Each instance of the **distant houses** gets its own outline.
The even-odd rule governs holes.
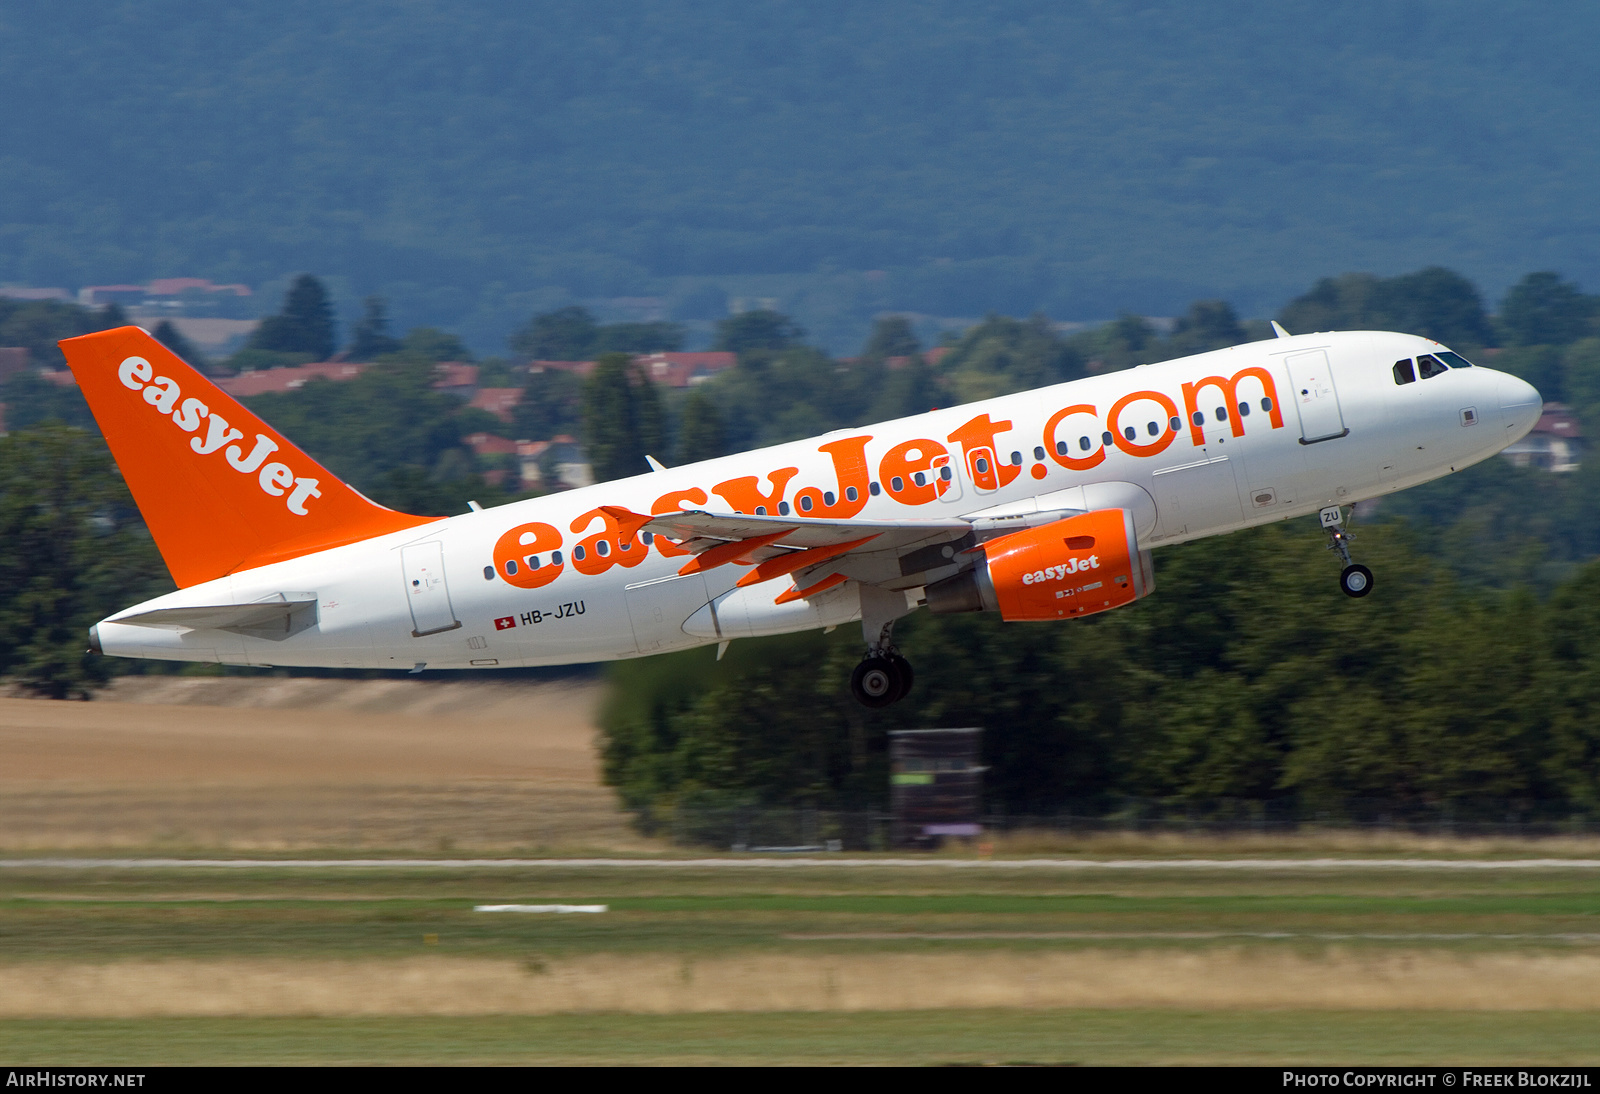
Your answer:
[[[700,352],[659,352],[636,355],[633,360],[642,367],[653,383],[672,388],[685,388],[705,382],[720,372],[733,368],[737,363],[736,354],[728,351],[704,351]],[[595,366],[595,361],[532,360],[527,364],[528,371],[535,374],[551,371],[569,372],[582,377],[588,376]]]
[[[1538,422],[1529,434],[1502,451],[1501,455],[1519,467],[1532,467],[1552,473],[1567,473],[1580,469],[1585,443],[1582,425],[1568,406],[1557,402],[1546,402]]]
[[[163,320],[169,321],[187,340],[208,357],[224,356],[241,347],[260,321],[254,317],[253,289],[243,284],[218,284],[203,278],[157,278],[145,284],[121,284],[86,286],[73,293],[63,288],[0,287],[0,298],[28,301],[55,301],[99,308],[112,303],[122,307],[132,322],[151,328]]]
[[[247,398],[264,394],[282,394],[297,390],[312,380],[324,380],[336,382],[353,380],[371,366],[363,363],[347,362],[322,362],[296,366],[244,371],[230,377],[217,377],[212,380],[222,390],[236,398]]]

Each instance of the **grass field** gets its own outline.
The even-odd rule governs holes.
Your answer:
[[[169,680],[138,681],[107,701],[77,704],[0,701],[0,1060],[22,1064],[611,1062],[824,1063],[1600,1063],[1600,870],[1571,864],[1489,871],[1351,865],[1118,869],[1007,865],[1007,855],[1194,856],[1600,857],[1593,840],[1465,841],[1335,833],[1247,837],[1018,835],[1001,841],[995,861],[967,869],[945,854],[899,868],[868,857],[852,865],[743,869],[699,865],[631,832],[594,770],[591,684],[485,687],[405,681]],[[545,865],[451,868],[417,866],[72,868],[17,856],[51,853],[218,855],[530,854],[555,853]],[[607,904],[605,914],[556,916],[474,912],[476,904]],[[653,857],[647,867],[559,859],[578,852]]]
[[[1382,1012],[1028,1011],[986,1009],[860,1014],[565,1015],[544,1017],[333,1019],[329,1018],[0,1021],[0,1057],[21,1065],[298,1064],[950,1064],[1001,1063],[1084,1064],[1327,1064],[1458,1065],[1593,1064],[1600,1027],[1594,1015],[1554,1013],[1492,1014]]]
[[[685,866],[642,869],[597,866],[475,870],[404,867],[143,870],[7,867],[0,883],[0,1058],[36,1063],[316,1061],[953,1062],[1591,1063],[1600,1058],[1600,870],[1555,868],[1479,873],[1410,870],[1100,871],[877,869],[727,871]],[[606,914],[553,916],[474,912],[475,904],[606,903]]]

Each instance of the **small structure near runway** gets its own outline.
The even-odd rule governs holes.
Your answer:
[[[890,731],[892,842],[897,847],[936,847],[946,837],[975,837],[980,834],[982,772],[987,769],[980,764],[982,728],[955,728]]]

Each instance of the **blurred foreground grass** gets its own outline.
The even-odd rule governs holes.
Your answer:
[[[104,1066],[203,1064],[467,1064],[569,1063],[860,1064],[1070,1063],[1081,1064],[1592,1064],[1600,1059],[1600,1015],[1566,1013],[1423,1013],[1409,1012],[1081,1010],[1029,1011],[985,1009],[874,1013],[798,1013],[662,1015],[572,1015],[472,1018],[270,1018],[0,1021],[0,1056],[18,1066],[89,1064]]]
[[[1600,870],[1558,865],[1533,870],[1289,869],[1271,871],[891,868],[719,869],[684,865],[434,869],[403,866],[308,868],[74,869],[12,865],[0,871],[0,1057],[21,1064],[615,1062],[650,1063],[1600,1063]],[[603,915],[485,914],[474,904],[608,904]]]

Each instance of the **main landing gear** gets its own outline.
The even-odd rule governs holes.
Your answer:
[[[914,679],[912,665],[893,646],[892,635],[895,620],[911,611],[903,592],[862,585],[860,589],[863,637],[867,644],[867,653],[851,675],[851,691],[859,703],[874,709],[886,707],[902,699],[910,692]]]
[[[1329,549],[1337,553],[1344,564],[1339,580],[1342,591],[1352,598],[1363,598],[1371,591],[1374,581],[1372,571],[1366,566],[1353,563],[1347,544],[1353,536],[1346,530],[1341,507],[1336,505],[1321,509],[1319,516],[1322,526],[1330,538]]]
[[[876,653],[871,653],[859,663],[852,675],[851,690],[856,699],[865,706],[876,709],[891,705],[908,694],[914,681],[914,672],[910,663],[893,648]]]

